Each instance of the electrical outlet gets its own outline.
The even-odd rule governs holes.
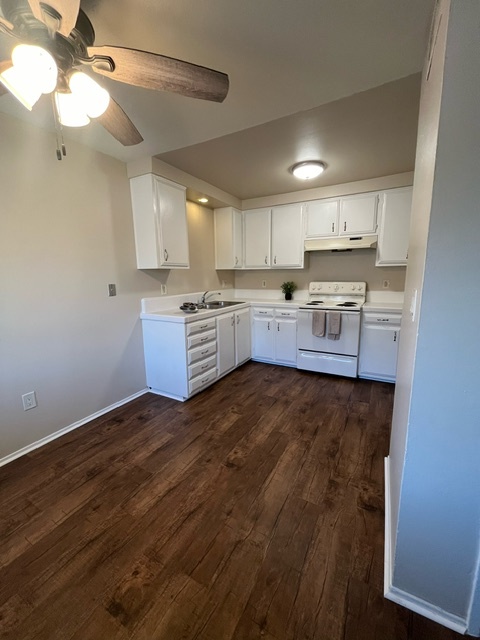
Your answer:
[[[167,293],[167,288],[166,284],[161,284],[161,295],[166,295]]]
[[[383,284],[382,285],[384,289],[389,289],[390,287],[390,281],[388,279],[384,279],[386,280],[383,280]]]
[[[262,280],[262,288],[266,288],[266,280]]]
[[[108,284],[108,296],[111,297],[116,296],[116,285],[114,284]]]
[[[34,391],[30,392],[22,395],[22,400],[24,411],[35,408],[37,405],[36,396]]]

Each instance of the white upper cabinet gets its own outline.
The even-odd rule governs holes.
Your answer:
[[[379,233],[376,260],[376,266],[403,266],[407,264],[413,186],[404,188],[394,189],[383,192],[380,197],[379,214]]]
[[[306,238],[314,238],[338,235],[340,200],[338,199],[330,199],[311,201],[306,203]]]
[[[344,197],[340,199],[340,223],[339,234],[347,236],[355,235],[359,234],[364,235],[371,235],[376,233],[377,226],[376,219],[377,215],[378,193],[368,193],[359,195]]]
[[[273,207],[272,212],[271,232],[272,242],[272,262],[271,266],[275,268],[303,268],[304,262],[303,231],[303,204],[291,204],[289,205],[279,206]]]
[[[214,210],[215,251],[215,269],[239,269],[243,267],[243,216],[242,212],[232,207],[225,207]]]
[[[244,235],[245,257],[244,266],[248,269],[264,269],[270,267],[271,261],[271,208],[263,208],[244,211]]]
[[[134,224],[137,265],[138,269],[179,268],[189,268],[189,258],[188,235],[186,213],[186,188],[180,185],[152,174],[147,174],[130,179],[130,185]]]

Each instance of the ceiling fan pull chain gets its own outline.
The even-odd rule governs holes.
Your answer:
[[[65,156],[66,155],[66,151],[63,139],[57,106],[55,100],[55,94],[53,91],[51,94],[52,107],[53,111],[55,128],[56,136],[56,141],[57,147],[56,152],[57,160],[62,161],[62,155]]]

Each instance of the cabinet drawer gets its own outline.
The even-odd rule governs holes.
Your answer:
[[[188,351],[187,357],[187,361],[189,365],[198,361],[203,360],[210,356],[215,354],[217,349],[216,342],[211,342],[203,346],[196,347]]]
[[[202,321],[199,321],[188,323],[186,329],[186,335],[189,336],[201,332],[210,330],[215,328],[216,324],[215,321],[215,317],[209,318]]]
[[[275,317],[282,318],[287,318],[296,319],[297,317],[297,310],[290,310],[276,309],[275,312]]]
[[[216,368],[215,368],[208,371],[204,374],[197,377],[189,381],[189,393],[191,394],[199,390],[208,384],[216,379],[217,375]]]
[[[274,316],[274,309],[272,308],[253,308],[253,313],[254,317],[266,317],[273,318]]]
[[[201,360],[193,364],[188,367],[188,376],[189,380],[195,377],[203,374],[216,366],[216,355],[213,355],[205,360]]]
[[[196,335],[191,336],[187,338],[188,349],[210,342],[216,338],[216,330],[215,328],[209,331],[200,333]]]
[[[378,312],[380,313],[368,312],[364,312],[363,317],[363,325],[394,326],[400,326],[401,322],[401,314]]]

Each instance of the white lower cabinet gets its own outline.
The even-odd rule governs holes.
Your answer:
[[[360,342],[359,365],[358,377],[389,382],[395,382],[398,350],[400,335],[401,312],[367,312],[362,312],[362,320]]]
[[[216,320],[217,324],[217,360],[218,376],[221,376],[251,358],[250,309],[244,309],[235,312],[231,312],[217,316]]]
[[[267,308],[255,307],[253,311],[253,332],[252,355],[253,359],[296,367],[297,349],[297,338],[296,334],[297,324],[297,311],[283,308]]]
[[[216,319],[214,317],[185,324],[176,322],[149,320],[142,320],[147,385],[153,392],[182,401],[211,384],[217,377],[217,340]]]

